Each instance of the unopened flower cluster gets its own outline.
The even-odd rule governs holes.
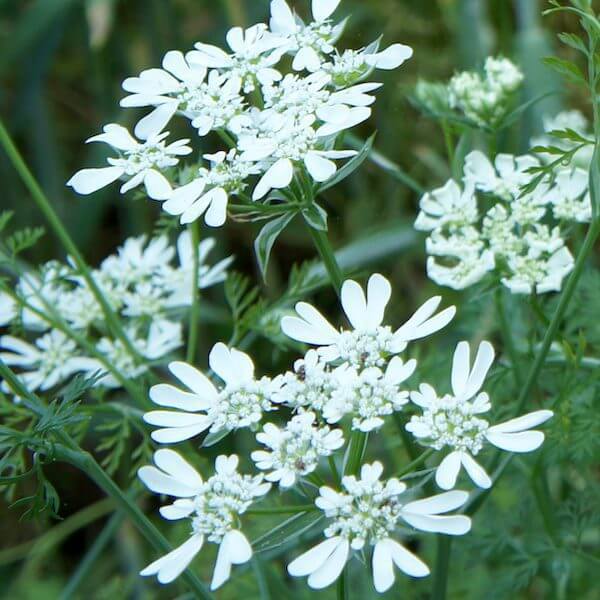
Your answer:
[[[519,68],[508,59],[501,57],[487,57],[484,66],[483,73],[467,71],[459,73],[453,76],[448,85],[448,99],[450,107],[459,111],[468,119],[479,126],[488,126],[493,127],[499,124],[506,115],[511,105],[511,100],[523,81],[523,75]]]
[[[578,163],[562,166],[552,177],[541,182],[531,191],[524,193],[524,189],[536,175],[529,170],[540,165],[540,159],[533,155],[498,154],[493,162],[479,150],[466,155],[462,181],[451,179],[442,187],[425,194],[420,201],[420,212],[415,222],[416,229],[429,232],[426,242],[428,276],[437,283],[457,289],[463,289],[480,281],[489,273],[494,273],[511,292],[519,294],[542,293],[560,290],[564,279],[573,268],[574,259],[565,242],[566,231],[572,222],[588,222],[591,218],[591,205],[588,187],[588,176],[584,164],[589,158],[584,148],[576,155]],[[553,130],[569,117],[559,115],[556,121],[547,121],[548,130]]]
[[[185,388],[162,383],[151,388],[150,398],[161,408],[145,414],[145,421],[158,428],[151,435],[157,442],[165,444],[191,439],[206,431],[218,438],[243,427],[254,432],[260,448],[249,455],[263,475],[250,478],[230,471],[231,482],[223,482],[216,495],[212,477],[205,485],[178,454],[160,449],[155,455],[156,467],[144,467],[139,474],[150,490],[177,498],[174,504],[160,510],[165,519],[190,518],[190,537],[183,545],[144,569],[143,575],[157,575],[160,582],[168,582],[182,572],[202,546],[205,538],[220,545],[212,585],[213,590],[227,579],[231,565],[249,561],[253,550],[230,513],[242,514],[252,500],[264,494],[272,481],[283,491],[301,483],[319,484],[319,495],[314,498],[315,506],[327,519],[323,534],[326,539],[288,564],[290,575],[308,578],[308,585],[318,590],[335,581],[355,552],[372,551],[373,584],[380,593],[390,588],[395,580],[394,565],[410,576],[423,577],[429,573],[428,566],[398,541],[399,529],[408,526],[421,531],[461,536],[471,528],[469,517],[445,514],[463,506],[469,493],[454,489],[461,464],[477,487],[490,487],[491,480],[474,458],[486,444],[515,452],[528,452],[542,445],[544,434],[530,429],[551,417],[551,411],[539,411],[493,426],[481,416],[491,408],[487,394],[480,391],[494,356],[491,345],[483,341],[471,369],[468,344],[462,341],[456,349],[452,373],[452,394],[439,396],[429,384],[410,385],[406,382],[415,372],[417,361],[406,356],[412,342],[438,332],[450,322],[456,312],[453,306],[438,312],[440,297],[429,299],[399,329],[384,325],[384,312],[391,297],[391,285],[378,273],[369,278],[366,291],[355,281],[344,281],[341,292],[342,306],[351,328],[337,329],[312,305],[299,301],[294,314],[283,317],[280,327],[288,337],[312,346],[290,371],[274,377],[257,377],[252,360],[247,354],[218,342],[209,354],[209,365],[220,384],[185,362],[172,362],[168,368]],[[363,464],[359,475],[344,474],[340,490],[323,484],[321,465],[344,469],[341,459],[351,437],[377,432],[394,412],[405,412],[406,429],[417,442],[442,454],[436,466],[436,483],[446,491],[419,501],[399,478],[381,479],[384,467],[378,462]],[[237,458],[218,457],[217,478],[224,463],[237,465]]]
[[[108,167],[81,170],[68,182],[79,194],[89,194],[117,180],[122,180],[121,193],[143,184],[149,197],[160,202],[167,213],[178,216],[182,224],[193,222],[203,215],[207,225],[217,227],[225,223],[229,199],[236,195],[243,203],[263,199],[273,189],[288,188],[295,175],[322,182],[332,177],[337,169],[335,161],[353,156],[356,151],[333,148],[337,134],[368,119],[375,98],[372,94],[381,84],[362,81],[375,69],[394,69],[412,56],[412,49],[402,44],[394,44],[381,51],[377,42],[363,49],[339,51],[334,45],[343,32],[344,21],[336,23],[332,18],[340,0],[312,0],[312,22],[304,23],[283,0],[272,0],[270,26],[260,23],[246,29],[234,27],[226,34],[227,50],[200,42],[190,52],[168,51],[160,68],[151,68],[123,81],[123,89],[129,94],[121,100],[121,107],[152,109],[135,126],[134,137],[124,127],[113,123],[87,142],[105,142],[119,154],[108,160]],[[193,153],[189,138],[168,142],[169,134],[165,129],[174,117],[182,117],[190,123],[193,137],[203,137],[212,132],[224,139],[223,144],[182,170],[180,160]],[[285,67],[291,60],[291,71],[285,74]]]
[[[116,253],[107,257],[91,275],[111,307],[120,317],[127,337],[139,357],[133,355],[120,339],[114,337],[107,328],[102,308],[82,275],[70,263],[48,262],[39,271],[23,274],[13,289],[0,292],[0,326],[11,326],[17,330],[26,332],[27,336],[4,335],[0,337],[0,357],[6,364],[19,368],[19,377],[30,391],[46,391],[67,380],[74,374],[100,375],[95,385],[110,388],[120,387],[119,381],[107,369],[106,361],[126,378],[138,377],[148,369],[148,362],[158,361],[183,345],[182,332],[179,314],[192,303],[193,274],[192,245],[189,233],[183,232],[173,247],[166,236],[129,238]],[[198,247],[198,284],[201,289],[223,282],[231,259],[227,258],[212,266],[207,263],[208,254],[214,246],[214,239],[206,238]],[[81,338],[89,342],[85,347],[80,345]]]

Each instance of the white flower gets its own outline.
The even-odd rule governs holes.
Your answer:
[[[293,339],[313,345],[320,346],[319,351],[328,362],[340,359],[356,367],[383,366],[388,356],[402,352],[406,347],[408,342],[428,336],[447,325],[455,313],[455,307],[450,307],[433,316],[442,298],[434,297],[425,302],[404,325],[394,331],[388,326],[382,326],[385,308],[391,298],[391,287],[389,281],[379,274],[374,274],[369,279],[366,296],[360,285],[352,280],[344,281],[341,292],[341,300],[344,311],[354,329],[337,331],[310,303],[298,302],[295,307],[298,316],[282,318],[281,326],[284,333]]]
[[[458,258],[453,265],[440,264],[432,255],[427,259],[427,273],[430,279],[440,286],[446,286],[458,290],[464,289],[480,281],[486,274],[494,269],[496,265],[495,260],[494,253],[488,250],[486,250],[480,253],[476,251],[468,251]],[[453,252],[450,256],[455,256]]]
[[[591,199],[589,191],[589,176],[588,172],[580,168],[573,168],[571,169],[560,169],[556,175],[554,187],[549,191],[550,201],[554,217],[558,220],[563,220],[574,221],[582,223],[590,222],[592,218],[592,212]]]
[[[45,391],[66,380],[74,374],[85,369],[87,360],[79,355],[77,345],[61,331],[54,329],[38,338],[33,345],[10,335],[0,336],[0,347],[6,351],[0,353],[0,358],[6,365],[20,367],[23,371],[18,374],[18,378],[29,391],[34,392],[38,390]],[[8,391],[7,383],[3,381],[2,390]]]
[[[336,90],[330,90],[331,76],[322,71],[306,76],[288,74],[279,82],[271,86],[266,86],[262,89],[266,111],[262,114],[268,114],[269,110],[284,115],[286,120],[294,119],[300,119],[308,115],[312,115],[333,127],[346,121],[351,113],[351,107],[362,107],[369,106],[375,102],[375,97],[369,93],[382,86],[378,83],[363,83]]]
[[[294,372],[287,372],[279,379],[280,387],[273,396],[272,401],[283,404],[292,408],[306,408],[321,412],[324,405],[331,396],[333,390],[337,384],[332,374],[329,364],[323,361],[319,353],[315,349],[310,349],[303,359],[297,360],[294,364]]]
[[[295,165],[303,165],[314,180],[318,182],[323,182],[329,179],[335,174],[337,167],[332,159],[340,159],[354,156],[357,152],[348,150],[331,150],[319,149],[322,145],[322,138],[360,123],[370,115],[370,109],[366,107],[349,108],[343,121],[324,124],[316,130],[312,127],[316,119],[315,115],[307,115],[297,120],[290,121],[282,115],[273,114],[266,124],[268,128],[259,133],[242,135],[237,143],[241,153],[241,160],[256,162],[268,160],[270,165],[256,186],[252,196],[253,200],[261,199],[272,189],[280,189],[288,187],[292,181]]]
[[[562,246],[547,258],[542,257],[537,250],[532,249],[525,255],[512,255],[508,257],[508,266],[510,270],[510,276],[503,278],[502,283],[514,293],[523,294],[531,294],[534,290],[538,293],[545,293],[551,291],[560,291],[564,279],[572,270],[574,266],[574,259],[568,248]]]
[[[312,14],[314,21],[306,26],[299,17],[292,12],[285,0],[271,0],[271,10],[270,29],[277,35],[283,37],[288,41],[287,50],[295,56],[291,67],[297,71],[307,70],[311,72],[318,71],[323,61],[323,56],[332,53],[334,49],[333,45],[342,32],[344,23],[334,26],[329,18],[337,8],[340,0],[312,0]]]
[[[262,481],[262,476],[240,475],[237,470],[239,460],[236,455],[217,457],[215,461],[215,474],[205,482],[195,469],[177,453],[168,449],[161,449],[154,453],[155,466],[144,466],[138,472],[138,476],[152,492],[177,498],[171,505],[163,506],[159,511],[166,520],[190,519],[191,535],[183,545],[147,566],[140,574],[144,576],[156,575],[159,582],[163,584],[170,583],[182,573],[201,549],[205,540],[220,545],[210,589],[216,589],[229,579],[232,565],[246,563],[252,558],[251,544],[239,529],[238,519],[257,498],[267,493],[271,485]]]
[[[192,150],[187,144],[190,140],[179,140],[168,145],[164,141],[169,134],[156,129],[147,132],[147,138],[142,142],[136,141],[123,126],[110,123],[103,128],[104,133],[89,138],[86,142],[103,142],[122,152],[122,158],[108,158],[107,162],[112,166],[102,168],[84,169],[78,172],[66,183],[78,193],[86,195],[92,193],[121,178],[128,179],[119,189],[122,194],[143,183],[149,197],[158,200],[166,200],[171,192],[171,186],[161,171],[178,164],[178,157],[190,154]]]
[[[334,387],[330,399],[326,401],[323,410],[323,417],[330,423],[336,423],[349,414],[352,418],[352,429],[368,432],[381,427],[384,423],[384,417],[390,415],[395,411],[399,411],[408,402],[409,392],[402,389],[400,384],[410,377],[416,368],[417,361],[413,359],[405,363],[397,356],[392,358],[384,371],[378,367],[368,367],[358,372],[355,368],[342,365],[333,372],[338,385]]]
[[[518,88],[522,82],[523,74],[509,59],[488,57],[484,67],[484,77],[477,73],[467,71],[456,74],[450,81],[448,87],[449,103],[451,107],[460,109],[468,118],[480,126],[496,126],[500,119],[506,114],[511,96]]]
[[[517,90],[524,78],[523,74],[517,66],[508,59],[500,57],[496,58],[491,56],[486,59],[484,67],[487,83],[492,90],[496,90],[500,94],[509,94]]]
[[[429,569],[423,562],[391,537],[402,521],[417,529],[454,535],[462,535],[470,529],[471,523],[469,518],[464,516],[440,516],[445,513],[455,509],[464,504],[468,497],[466,492],[455,491],[412,502],[404,503],[401,497],[406,490],[406,485],[395,478],[384,482],[380,481],[383,468],[380,462],[362,465],[360,480],[354,476],[345,476],[342,480],[343,492],[337,492],[326,486],[321,487],[316,504],[332,522],[323,532],[327,539],[289,563],[288,570],[292,576],[308,576],[308,585],[315,589],[325,588],[338,578],[351,555],[351,550],[360,551],[368,544],[374,548],[372,561],[374,585],[377,591],[382,592],[390,588],[394,582],[393,564],[409,575],[416,577],[429,575]]]
[[[451,231],[476,222],[478,218],[477,200],[474,191],[474,186],[468,184],[463,190],[452,178],[442,187],[427,193],[420,200],[420,211],[414,225],[417,230],[430,231],[442,227],[448,227]]]
[[[196,50],[188,53],[187,58],[190,63],[218,70],[229,78],[234,78],[241,82],[246,93],[253,91],[257,82],[264,86],[281,79],[281,74],[274,67],[279,61],[287,49],[287,40],[270,32],[265,24],[256,24],[244,31],[241,27],[235,27],[229,30],[226,36],[227,43],[233,52],[228,54],[218,47],[202,43],[195,43]]]
[[[396,43],[381,51],[376,51],[377,44],[361,50],[346,50],[341,54],[335,54],[331,62],[322,63],[321,70],[331,75],[334,85],[341,87],[355,83],[368,75],[373,69],[392,70],[400,66],[414,54],[411,47],[402,44]]]
[[[464,173],[465,181],[471,184],[481,191],[493,194],[504,200],[509,200],[520,195],[521,188],[531,180],[531,174],[526,172],[531,167],[539,166],[539,161],[531,155],[515,156],[508,154],[497,154],[493,165],[487,157],[480,151],[473,151],[465,157]]]
[[[245,427],[255,427],[261,419],[263,412],[275,409],[271,403],[271,397],[279,384],[266,377],[255,379],[253,362],[248,355],[235,349],[229,349],[224,343],[217,343],[209,354],[209,366],[225,383],[224,389],[218,390],[206,376],[188,364],[181,362],[173,362],[169,364],[169,371],[191,391],[185,391],[167,384],[157,384],[150,389],[150,399],[160,406],[177,409],[177,411],[154,410],[144,415],[144,421],[161,428],[152,433],[152,438],[159,443],[174,443],[189,439],[208,429],[212,432],[227,431]]]
[[[184,224],[193,222],[203,214],[207,225],[214,227],[220,227],[225,223],[229,196],[241,193],[246,188],[246,178],[261,173],[261,167],[253,162],[241,159],[234,148],[229,153],[221,152],[214,154],[206,154],[202,157],[211,162],[211,169],[199,168],[198,177],[191,182],[174,190],[170,197],[163,205],[163,209],[171,215],[181,215],[180,222]]]
[[[515,452],[529,452],[535,450],[543,443],[544,433],[529,430],[553,416],[552,411],[542,410],[493,426],[479,416],[491,408],[488,395],[480,390],[494,358],[494,351],[490,343],[485,341],[480,344],[472,369],[470,365],[470,351],[468,342],[459,342],[454,355],[451,380],[453,394],[439,397],[431,386],[422,383],[418,392],[411,392],[411,400],[423,409],[423,416],[413,416],[406,427],[421,443],[437,450],[447,447],[451,449],[436,469],[436,482],[442,489],[451,489],[455,484],[462,465],[474,483],[481,488],[489,488],[493,482],[485,471],[474,459],[486,441],[499,448]]]
[[[259,469],[271,471],[265,476],[268,481],[279,482],[280,487],[285,488],[293,486],[297,478],[313,472],[317,467],[321,457],[329,456],[336,450],[343,446],[344,442],[342,431],[324,426],[315,425],[315,413],[307,412],[295,416],[288,422],[283,430],[271,423],[265,424],[262,432],[257,434],[257,440],[269,448],[269,452],[260,450],[252,452],[251,457]]]
[[[122,246],[118,248],[117,253],[109,256],[101,263],[100,271],[114,282],[116,286],[125,289],[133,285],[145,282],[167,269],[175,253],[174,249],[166,236],[155,237],[150,240],[145,235],[127,239]]]
[[[169,268],[161,271],[160,281],[167,295],[164,303],[168,307],[187,306],[191,304],[193,296],[193,249],[191,236],[189,231],[183,231],[177,239],[177,253],[179,265],[174,268]],[[227,275],[226,270],[233,261],[233,257],[228,257],[211,266],[206,263],[208,256],[216,244],[215,238],[206,238],[201,241],[198,247],[198,289],[206,289],[226,280]]]

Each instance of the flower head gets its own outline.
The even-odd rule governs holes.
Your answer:
[[[454,306],[434,314],[442,298],[438,297],[432,298],[422,305],[406,323],[394,331],[388,326],[382,326],[385,308],[391,296],[391,287],[388,280],[378,273],[369,278],[366,295],[358,283],[352,280],[344,281],[341,292],[341,300],[344,311],[354,329],[338,331],[311,305],[301,301],[295,306],[298,316],[287,316],[282,319],[281,327],[284,333],[295,340],[318,346],[321,354],[327,362],[340,360],[356,367],[382,366],[389,356],[402,352],[410,341],[425,337],[445,327],[455,314]]]
[[[339,492],[325,486],[321,487],[316,504],[331,522],[323,533],[327,539],[294,560],[287,568],[292,576],[308,576],[308,586],[317,589],[326,587],[338,578],[351,555],[351,550],[361,551],[365,546],[373,547],[372,561],[374,584],[377,591],[384,592],[394,584],[393,564],[409,575],[416,577],[429,575],[429,569],[422,561],[392,538],[395,531],[403,522],[423,531],[462,535],[470,529],[470,518],[462,516],[440,516],[459,507],[468,499],[468,493],[456,491],[413,502],[405,502],[403,495],[407,489],[405,484],[393,478],[384,482],[379,480],[384,470],[380,462],[362,465],[360,477],[346,476],[342,479],[343,491]]]
[[[158,200],[166,200],[171,192],[171,186],[161,171],[178,164],[178,157],[189,154],[193,151],[187,144],[189,140],[179,140],[168,145],[164,141],[169,134],[156,129],[147,132],[147,137],[141,142],[135,140],[124,127],[116,124],[109,124],[104,127],[103,133],[89,138],[86,142],[104,142],[122,153],[122,157],[108,159],[109,167],[80,170],[66,183],[80,194],[90,194],[123,177],[128,180],[121,187],[120,192],[123,194],[143,183],[149,197]]]
[[[467,342],[460,342],[455,351],[452,369],[452,393],[439,397],[433,388],[427,384],[422,384],[418,392],[411,392],[410,399],[423,410],[422,415],[412,417],[406,428],[423,444],[439,451],[449,447],[450,451],[436,469],[436,482],[442,489],[451,489],[455,484],[462,465],[471,479],[478,487],[489,488],[492,483],[487,473],[474,459],[487,442],[502,449],[518,452],[527,452],[535,450],[543,443],[544,433],[529,430],[553,416],[552,410],[540,410],[495,426],[490,426],[488,421],[480,416],[491,409],[488,394],[480,391],[494,358],[492,345],[485,341],[480,344],[472,369],[470,363],[470,350]]]
[[[236,455],[217,457],[215,461],[215,474],[205,481],[195,469],[177,453],[167,448],[154,453],[155,466],[144,466],[138,472],[138,476],[151,491],[177,498],[172,504],[162,507],[159,512],[167,520],[189,519],[191,528],[190,537],[183,545],[147,566],[140,574],[144,576],[156,575],[160,583],[170,583],[184,571],[202,547],[205,540],[220,545],[210,588],[217,589],[229,578],[232,565],[248,562],[253,554],[250,544],[239,528],[238,519],[255,500],[268,492],[271,484],[263,482],[262,476],[240,475],[237,470],[239,460]]]
[[[220,390],[203,374],[192,366],[182,362],[171,362],[168,369],[190,390],[181,390],[168,384],[157,384],[150,389],[150,399],[159,406],[177,409],[177,411],[159,410],[144,414],[144,421],[161,428],[152,433],[152,438],[161,443],[173,443],[189,439],[208,429],[213,433],[248,427],[255,428],[262,418],[263,412],[275,409],[271,400],[278,386],[277,382],[266,377],[256,380],[254,374],[254,364],[248,355],[235,349],[229,349],[224,343],[217,343],[210,352],[209,359],[210,368],[226,383]]]
[[[271,423],[265,424],[262,432],[257,434],[257,440],[269,448],[269,451],[254,451],[251,456],[259,469],[271,471],[265,477],[268,481],[279,482],[280,488],[287,488],[293,486],[298,477],[304,476],[312,472],[317,468],[320,458],[329,456],[344,444],[343,434],[341,430],[315,424],[315,413],[305,412],[292,417],[283,430]]]

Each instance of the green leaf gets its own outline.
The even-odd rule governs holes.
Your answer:
[[[230,429],[223,429],[216,432],[210,433],[205,437],[201,447],[210,447],[217,444],[220,441],[230,433]]]
[[[596,222],[600,217],[600,143],[597,143],[593,153],[590,169],[589,184],[593,218]]]
[[[12,217],[14,213],[13,211],[7,210],[0,213],[0,232],[3,231]]]
[[[327,212],[316,203],[312,203],[309,207],[301,209],[302,215],[307,223],[314,229],[322,231],[328,231],[327,220]]]
[[[570,61],[551,56],[552,57],[546,57],[542,60],[545,64],[563,76],[575,83],[582,84],[580,83],[586,84],[586,78],[576,64]]]
[[[581,52],[587,56],[588,54],[588,50],[584,42],[580,37],[575,34],[569,33],[559,33],[558,38],[566,45]]]
[[[254,243],[255,252],[259,266],[263,279],[266,278],[266,275],[270,253],[277,238],[280,234],[291,221],[297,213],[290,212],[268,222],[261,230]]]
[[[324,182],[316,188],[316,194],[320,193],[336,185],[349,176],[362,165],[371,151],[376,134],[375,133],[367,139],[362,147],[354,157],[353,157],[340,168],[336,172],[331,178]]]
[[[312,528],[317,523],[323,519],[323,514],[319,512],[317,513],[313,511],[298,514],[286,520],[252,542],[252,547],[256,553],[268,551],[278,547],[298,537]]]

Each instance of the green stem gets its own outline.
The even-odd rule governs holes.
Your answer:
[[[433,575],[432,590],[432,600],[445,600],[447,591],[447,585],[451,548],[451,538],[444,535],[438,534],[437,539],[437,546],[436,561]]]
[[[342,285],[344,280],[344,276],[338,263],[326,233],[320,230],[317,230],[307,224],[309,232],[326,268],[330,281],[338,295],[340,294]]]
[[[367,445],[368,441],[368,433],[357,430],[352,432],[349,444],[348,453],[348,459],[344,470],[344,474],[357,475],[360,469]]]
[[[583,271],[587,259],[600,233],[600,219],[590,225],[581,249],[577,257],[574,268],[567,281],[562,293],[557,307],[553,315],[533,365],[521,390],[517,404],[516,415],[521,413],[536,382],[567,309],[572,299],[573,295]]]
[[[343,570],[341,574],[338,579],[336,588],[337,594],[337,600],[347,600],[348,596],[347,592],[348,590],[347,580],[348,578],[348,570],[347,565]]]
[[[504,302],[503,288],[499,287],[496,291],[495,298],[496,306],[496,310],[499,318],[502,340],[509,356],[516,384],[520,388],[523,382],[523,379],[520,366],[520,361],[512,335],[510,326],[507,317]]]
[[[410,472],[414,470],[415,467],[419,466],[425,462],[434,452],[433,448],[429,448],[420,455],[399,471],[396,475],[397,478],[400,478]]]
[[[62,444],[56,444],[53,448],[55,458],[74,466],[88,475],[108,496],[112,497],[148,542],[159,552],[169,553],[172,549],[168,541],[144,514],[133,500],[116,485],[114,481],[110,478],[90,454],[78,447],[73,448]],[[187,569],[183,574],[183,577],[198,598],[211,598],[204,585],[191,570]]]
[[[188,340],[186,358],[187,363],[193,364],[195,359],[198,342],[199,301],[200,300],[199,281],[199,231],[197,222],[193,222],[190,226],[190,235],[192,247],[192,267],[193,271],[192,280],[192,302],[190,307]]]
[[[108,325],[116,337],[120,339],[131,356],[139,361],[141,357],[132,345],[121,325],[120,321],[95,281],[82,255],[65,228],[36,180],[26,164],[0,119],[0,141],[10,160],[38,207],[45,217],[67,252],[72,258],[89,287],[91,292],[100,306]]]
[[[591,224],[587,232],[584,242],[576,259],[574,268],[567,280],[559,301],[543,339],[534,363],[529,372],[517,401],[516,416],[521,414],[529,396],[535,385],[557,333],[583,271],[586,261],[600,234],[600,220],[595,220]],[[489,490],[479,490],[472,495],[469,502],[467,512],[471,515],[475,514],[483,504],[489,495]],[[492,467],[497,466],[493,480],[495,484],[500,479],[514,455],[509,454],[500,460],[500,451],[498,451],[492,463]]]

